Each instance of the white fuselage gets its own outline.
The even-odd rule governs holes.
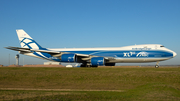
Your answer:
[[[166,60],[171,58],[177,55],[176,54],[176,53],[169,49],[168,49],[161,45],[157,44],[145,44],[143,45],[137,45],[121,47],[117,47],[103,48],[67,48],[51,49],[47,49],[50,50],[55,51],[68,52],[78,54],[83,54],[99,56],[107,57],[112,57],[114,58],[110,60],[109,63],[120,63],[125,62],[123,63],[146,62],[153,62]],[[171,54],[168,54],[168,56],[162,56],[161,54],[166,54],[171,52],[172,56],[169,56]],[[148,56],[149,54],[153,55],[154,54],[158,54],[153,56]],[[150,52],[152,53],[147,53]],[[159,53],[162,52],[164,53]]]

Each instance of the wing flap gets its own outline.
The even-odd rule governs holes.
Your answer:
[[[40,52],[48,53],[51,54],[51,53],[54,54],[60,54],[62,52],[55,51],[45,50],[41,50],[31,49],[31,51]]]

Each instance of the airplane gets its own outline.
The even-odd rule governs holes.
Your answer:
[[[162,61],[170,59],[176,56],[177,54],[173,51],[164,47],[163,45],[157,44],[150,44],[136,45],[121,47],[101,48],[65,48],[55,49],[45,48],[41,46],[32,38],[22,29],[17,29],[19,30],[16,30],[20,43],[21,47],[12,47],[10,46],[5,48],[16,51],[19,51],[20,54],[26,55],[43,59],[53,61],[59,62],[74,63],[81,63],[81,67],[89,67],[108,66],[115,66],[116,63],[138,63],[153,62],[157,62],[155,66],[155,68],[159,68],[159,62]]]

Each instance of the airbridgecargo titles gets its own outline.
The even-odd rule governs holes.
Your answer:
[[[150,50],[152,48],[132,48],[132,50]]]
[[[12,47],[10,46],[5,48],[17,51],[21,54],[48,60],[52,61],[74,63],[81,63],[81,67],[91,67],[104,66],[102,65],[109,66],[115,66],[116,63],[136,63],[153,62],[157,62],[155,66],[157,68],[159,67],[158,63],[161,61],[167,60],[172,58],[176,56],[177,54],[173,51],[169,49],[164,47],[163,45],[157,44],[149,44],[137,45],[121,47],[100,48],[65,48],[55,49],[45,48],[41,46],[33,39],[23,30],[19,29],[20,30],[16,30],[20,43],[21,47]]]

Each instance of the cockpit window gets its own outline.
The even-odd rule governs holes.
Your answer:
[[[165,46],[161,46],[159,47],[163,47]]]

